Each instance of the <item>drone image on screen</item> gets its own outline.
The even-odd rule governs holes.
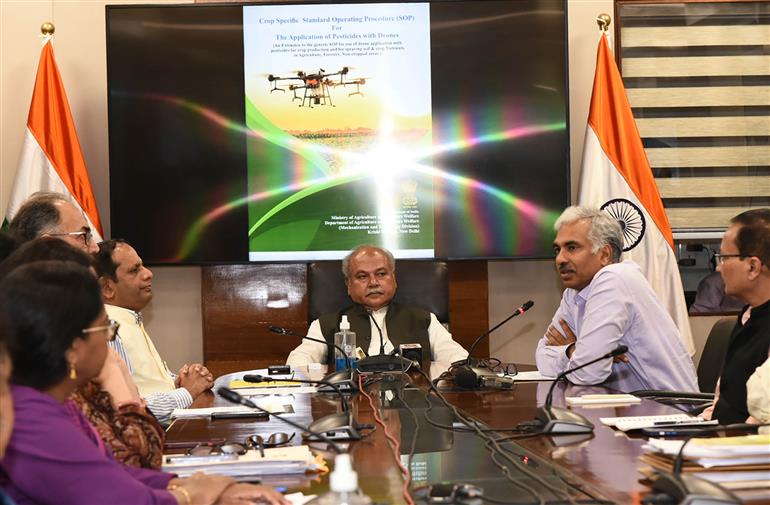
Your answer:
[[[277,84],[281,81],[301,81],[301,84],[289,84],[287,88],[293,92],[292,102],[301,101],[299,107],[330,106],[334,107],[329,89],[338,86],[356,86],[356,90],[347,95],[351,96],[358,95],[363,96],[361,86],[366,84],[366,78],[362,77],[350,80],[345,79],[350,70],[349,66],[336,72],[328,73],[321,67],[316,73],[307,73],[301,70],[296,71],[296,76],[282,77],[271,74],[266,77],[273,85],[269,93],[276,91],[284,92],[287,90]],[[297,90],[304,90],[301,97]],[[330,79],[339,75],[339,80]]]

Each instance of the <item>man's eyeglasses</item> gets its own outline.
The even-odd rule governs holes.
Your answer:
[[[199,444],[187,450],[187,454],[193,456],[203,456],[223,454],[231,454],[242,455],[246,454],[247,449],[243,444],[237,443],[231,443],[217,444],[209,442]]]
[[[116,337],[120,324],[116,320],[109,319],[107,325],[97,326],[84,329],[81,330],[83,334],[93,333],[107,330],[107,337],[108,341],[114,341]]]
[[[264,457],[264,448],[270,448],[277,447],[288,444],[295,437],[295,432],[290,435],[284,432],[271,433],[267,438],[266,438],[261,435],[255,435],[249,436],[246,440],[246,445],[250,448],[259,449],[261,457]]]
[[[88,246],[92,242],[93,238],[92,230],[88,229],[88,230],[74,232],[60,233],[48,233],[47,236],[60,237],[68,236],[73,237],[79,237],[83,241],[84,245]]]
[[[746,256],[739,254],[723,254],[715,253],[714,256],[716,262],[721,265],[724,264],[725,259],[735,257],[742,258],[746,257]]]

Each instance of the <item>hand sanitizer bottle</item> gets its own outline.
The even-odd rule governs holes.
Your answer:
[[[345,353],[349,359],[352,368],[357,368],[358,359],[356,355],[356,334],[350,330],[350,324],[346,315],[342,315],[340,326],[340,330],[334,334],[335,344],[345,350]],[[335,370],[341,370],[346,368],[346,360],[344,355],[337,349],[335,349]]]
[[[358,482],[357,473],[353,470],[349,454],[338,454],[335,459],[335,467],[329,478],[330,491],[313,499],[306,504],[309,505],[372,505],[372,500],[368,496],[362,493],[358,486]]]

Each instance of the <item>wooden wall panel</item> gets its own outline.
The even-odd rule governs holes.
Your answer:
[[[453,338],[467,349],[469,349],[473,341],[480,335],[488,329],[489,324],[487,261],[481,260],[474,261],[461,261],[449,262],[449,304],[451,327]],[[489,356],[488,339],[484,339],[473,354],[477,356]]]
[[[269,364],[283,363],[287,355],[299,342],[295,338],[273,334],[268,330],[271,325],[283,326],[303,334],[307,330],[306,315],[306,264],[257,264],[202,267],[202,299],[204,358],[207,365],[215,374],[251,368],[261,368]]]
[[[269,325],[283,326],[304,335],[307,329],[307,307],[306,288],[307,266],[303,264],[256,264],[202,267],[202,299],[204,358],[206,365],[215,375],[253,368],[262,368],[270,364],[283,363],[289,352],[299,343],[298,339],[269,333]],[[468,349],[476,337],[488,328],[487,261],[449,262],[449,290],[452,333],[456,340]],[[488,355],[488,346],[485,340],[476,353],[479,357]]]

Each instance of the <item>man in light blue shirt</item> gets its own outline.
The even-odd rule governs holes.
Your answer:
[[[647,389],[661,390],[698,391],[697,380],[693,362],[683,344],[676,326],[636,264],[630,261],[619,262],[622,252],[622,229],[617,221],[598,209],[574,206],[566,209],[555,223],[557,234],[554,244],[556,266],[565,287],[561,302],[546,333],[538,344],[536,355],[538,370],[546,376],[553,376],[603,355],[621,345],[626,345],[630,351],[620,359],[605,359],[571,374],[567,377],[573,383],[585,385],[601,384],[625,392]]]

